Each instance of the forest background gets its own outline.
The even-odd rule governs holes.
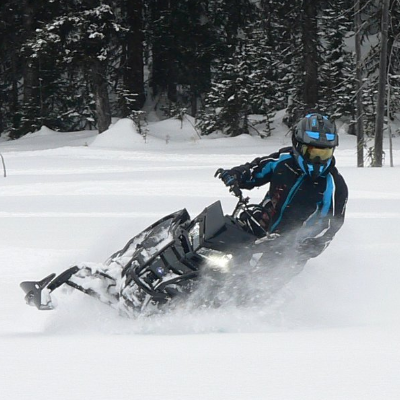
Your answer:
[[[98,129],[100,133],[109,128],[112,117],[133,119],[141,132],[145,133],[146,118],[155,111],[160,118],[189,114],[196,119],[196,127],[203,136],[219,130],[230,137],[248,133],[268,137],[271,133],[270,122],[278,110],[286,109],[285,122],[289,126],[305,112],[314,109],[349,122],[349,133],[355,134],[357,115],[356,94],[361,96],[363,132],[369,136],[374,136],[378,88],[381,41],[382,2],[371,0],[257,0],[3,0],[0,6],[0,134],[15,139],[46,126],[50,129],[69,132],[85,129]],[[385,0],[389,7],[385,72],[389,89],[387,106],[390,102],[390,115],[394,117],[400,110],[400,0]],[[264,119],[265,128],[259,132],[250,117],[256,113]],[[362,58],[356,59],[356,37],[362,47]]]

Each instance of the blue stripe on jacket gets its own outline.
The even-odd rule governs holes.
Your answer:
[[[326,189],[323,196],[323,206],[321,212],[321,216],[324,217],[328,215],[333,200],[335,188],[334,180],[332,174],[328,173],[327,178]]]
[[[270,161],[263,167],[261,171],[254,174],[254,177],[257,179],[261,179],[263,178],[270,173],[273,172],[278,164],[292,157],[290,154],[281,154],[279,158],[278,159],[274,161]],[[255,179],[251,179],[253,180],[247,181],[250,183],[255,183]]]

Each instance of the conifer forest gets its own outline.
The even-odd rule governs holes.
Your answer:
[[[289,126],[306,111],[313,109],[348,121],[354,135],[360,120],[364,134],[374,136],[380,81],[384,79],[385,100],[384,107],[385,116],[400,112],[400,0],[93,0],[2,0],[0,10],[0,133],[14,139],[45,126],[60,131],[90,129],[107,130],[112,117],[129,117],[138,123],[145,120],[148,110],[155,110],[166,118],[186,113],[196,118],[197,125],[203,136],[218,130],[232,137],[252,131],[250,115],[262,115],[266,129],[256,133],[266,137],[270,134],[269,123],[278,110],[286,110],[285,121]]]

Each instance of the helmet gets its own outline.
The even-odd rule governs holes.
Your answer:
[[[327,117],[317,113],[312,113],[307,115],[297,123],[294,129],[292,137],[293,147],[295,157],[301,169],[312,178],[315,179],[325,172],[329,167],[332,160],[334,149],[338,144],[338,137],[335,124],[329,121]]]

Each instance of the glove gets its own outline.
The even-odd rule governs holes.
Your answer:
[[[230,188],[230,191],[234,193],[235,196],[240,197],[242,193],[239,187],[238,179],[239,175],[240,174],[235,171],[231,170],[218,169],[215,174],[214,176],[217,177],[223,181],[226,186]]]
[[[232,170],[230,170],[218,169],[215,174],[215,177],[217,177],[221,179],[227,187],[237,184],[238,186],[238,173]]]

